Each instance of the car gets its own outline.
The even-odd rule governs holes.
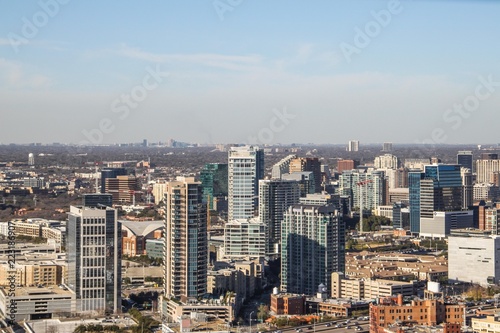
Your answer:
[[[326,323],[325,325],[326,327],[330,327],[331,325],[331,323]]]
[[[348,325],[345,327],[348,329],[352,328]]]
[[[313,326],[308,326],[308,329],[311,330],[313,329]]]
[[[336,323],[335,328],[340,328],[341,326],[341,324],[337,324]]]
[[[354,329],[357,331],[361,331],[363,329],[359,326],[358,326]]]
[[[302,332],[302,329],[298,328],[294,331],[298,332]]]

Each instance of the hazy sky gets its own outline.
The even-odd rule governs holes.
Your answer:
[[[329,0],[319,1],[213,0],[141,1],[111,0],[50,0],[26,1],[0,0],[0,143],[61,142],[85,142],[104,143],[149,141],[165,141],[170,138],[182,141],[209,143],[255,142],[260,143],[345,143],[352,138],[367,142],[391,142],[495,143],[500,141],[497,134],[500,105],[500,1],[387,1]]]

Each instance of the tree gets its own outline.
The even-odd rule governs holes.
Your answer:
[[[257,315],[258,319],[261,319],[262,321],[266,320],[269,316],[269,306],[267,305],[261,304],[258,309]]]

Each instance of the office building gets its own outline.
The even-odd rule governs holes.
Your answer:
[[[485,225],[484,230],[489,231],[491,231],[492,236],[493,235],[500,235],[500,209],[495,206],[490,208],[485,208],[484,215],[485,213]]]
[[[235,220],[226,223],[224,229],[224,249],[226,258],[235,260],[249,258],[264,258],[266,253],[266,228],[265,224],[261,222],[259,218]]]
[[[500,333],[500,317],[496,314],[491,314],[484,317],[480,317],[472,316],[471,321],[472,331],[479,333]]]
[[[285,213],[282,226],[281,273],[281,292],[313,295],[320,284],[331,286],[331,273],[336,272],[343,272],[345,268],[345,226],[341,215],[332,204],[324,206],[300,204],[289,207]]]
[[[333,298],[372,299],[395,296],[401,294],[404,296],[414,296],[415,286],[414,282],[396,281],[379,279],[375,280],[369,279],[364,279],[348,278],[341,274],[334,272],[332,274],[331,297]]]
[[[30,166],[34,166],[35,164],[35,160],[34,155],[33,153],[29,153],[28,156],[28,165]]]
[[[411,233],[420,233],[420,189],[421,181],[424,177],[424,173],[419,170],[411,170],[408,174],[409,196],[410,220],[410,229]]]
[[[127,170],[124,168],[103,168],[101,171],[101,193],[107,193],[106,183],[106,179],[110,179],[115,178],[118,176],[123,176],[127,175]]]
[[[359,150],[359,141],[357,140],[351,140],[348,142],[347,151],[352,152],[358,152]]]
[[[112,194],[113,198],[113,204],[135,204],[140,198],[142,193],[140,190],[139,181],[135,176],[131,175],[120,175],[115,178],[109,178],[105,179],[105,183],[106,193]]]
[[[264,178],[264,154],[263,150],[253,146],[246,146],[242,147],[231,147],[228,153],[229,164],[228,169],[228,220],[243,219],[253,218],[257,214],[258,206],[258,181]]]
[[[280,249],[279,245],[281,241],[281,225],[284,213],[289,206],[299,203],[300,191],[299,182],[291,180],[273,179],[269,180],[259,180],[259,219],[265,224],[267,232],[266,254],[280,254]]]
[[[397,202],[393,204],[393,209],[392,214],[393,212],[392,220],[394,229],[401,229],[410,230],[410,210],[406,204],[401,202]]]
[[[83,206],[95,207],[100,206],[105,206],[112,207],[112,195],[110,194],[83,194],[83,198],[82,202]]]
[[[432,218],[436,211],[444,212],[449,211],[461,211],[463,202],[462,199],[462,180],[459,165],[454,165],[439,164],[435,165],[425,166],[425,171],[424,178],[420,182],[420,218]]]
[[[210,210],[214,210],[214,198],[227,197],[228,195],[228,163],[209,163],[204,166],[200,173],[200,179],[202,186],[204,199],[208,204]]]
[[[457,164],[464,168],[466,168],[470,170],[471,173],[473,170],[473,155],[472,151],[459,151],[457,154]]]
[[[79,207],[71,206],[67,224],[67,236],[68,286],[76,294],[77,310],[83,313],[111,314],[121,312],[121,226],[117,219],[117,211],[111,207],[97,205],[99,206],[85,206]]]
[[[178,177],[176,181],[169,182],[167,186],[166,199],[165,250],[165,297],[177,299],[183,302],[203,296],[206,292],[208,251],[207,242],[207,219],[206,206],[203,202],[203,195],[201,183],[195,181],[194,177]]]
[[[298,157],[295,155],[291,154],[293,155],[289,155],[281,160],[272,167],[272,174],[271,178],[274,179],[281,179],[282,175],[290,172],[290,162]]]
[[[462,209],[469,209],[472,207],[473,203],[473,176],[471,171],[472,170],[467,168],[461,167],[462,189],[462,199],[463,201],[462,205]]]
[[[420,230],[419,237],[438,238],[444,238],[451,234],[452,229],[459,229],[472,228],[474,225],[474,221],[473,210],[469,211],[435,211],[432,217],[421,217],[420,222]]]
[[[321,192],[322,188],[322,181],[321,164],[318,158],[296,158],[290,161],[290,166],[289,173],[292,174],[296,172],[312,172],[314,176],[314,182],[315,186],[314,191],[317,192]]]
[[[462,237],[452,236],[448,238],[448,272],[449,281],[454,283],[457,282],[476,283],[486,287],[491,284],[498,284],[500,281],[500,237],[496,236],[485,237],[481,235],[477,237]]]

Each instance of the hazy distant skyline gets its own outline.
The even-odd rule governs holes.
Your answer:
[[[379,142],[409,143],[432,142],[449,144],[498,142],[496,121],[500,104],[500,47],[498,43],[500,3],[493,1],[367,1],[339,0],[306,1],[222,0],[177,1],[76,1],[66,0],[14,1],[0,0],[3,10],[0,26],[0,143],[60,142],[75,143],[94,140],[98,143],[164,141],[173,138],[179,141],[205,143],[318,143],[347,144],[348,140],[360,140],[361,144]]]

